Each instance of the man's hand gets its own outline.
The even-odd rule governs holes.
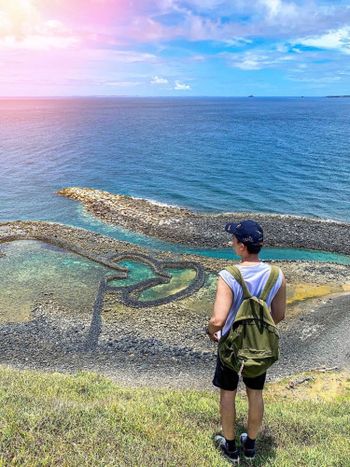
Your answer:
[[[206,330],[206,333],[211,341],[216,342],[220,341],[221,333],[220,331],[212,332],[214,333],[210,332],[209,328],[208,327]]]

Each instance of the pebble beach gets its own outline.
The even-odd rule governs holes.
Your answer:
[[[217,272],[225,267],[230,261],[184,255],[183,261],[199,262],[205,271],[206,279],[204,285],[190,296],[164,304],[138,309],[126,306],[112,293],[105,293],[99,319],[100,325],[97,337],[97,345],[87,350],[86,343],[93,324],[93,301],[89,309],[79,310],[74,306],[63,305],[59,296],[39,293],[33,306],[28,320],[20,323],[4,322],[0,328],[2,352],[2,363],[18,367],[73,372],[82,369],[98,371],[108,375],[127,385],[148,385],[170,387],[211,387],[211,370],[215,362],[216,348],[205,336],[204,329],[211,312],[215,291],[215,279]],[[342,339],[343,350],[340,354],[336,346],[338,334],[348,328],[346,311],[349,305],[346,291],[350,283],[350,266],[323,263],[290,261],[277,263],[283,270],[290,285],[311,284],[317,288],[327,285],[334,293],[310,299],[306,301],[296,297],[292,298],[288,310],[290,315],[281,327],[284,358],[274,369],[270,377],[276,377],[311,368],[335,364],[346,367],[349,361],[346,341]],[[2,242],[34,240],[50,244],[108,267],[111,253],[124,252],[139,254],[148,254],[142,248],[85,230],[50,222],[28,221],[14,221],[0,224],[0,251]],[[341,319],[334,323],[332,350],[320,354],[312,349],[322,344],[324,337],[322,324],[330,312],[337,312]],[[173,261],[172,253],[158,253],[156,260],[161,261]],[[298,359],[292,357],[298,347]]]

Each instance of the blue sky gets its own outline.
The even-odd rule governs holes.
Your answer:
[[[350,4],[344,1],[308,0],[304,1],[264,0],[249,1],[243,0],[74,0],[0,0],[0,58],[3,66],[0,72],[0,86],[2,96],[71,95],[203,96],[246,96],[252,94],[258,96],[313,96],[335,94],[350,94]]]

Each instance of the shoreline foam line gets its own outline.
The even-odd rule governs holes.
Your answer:
[[[60,190],[58,194],[74,200],[80,201],[88,213],[108,224],[175,244],[180,244],[194,248],[198,247],[223,248],[228,239],[227,235],[223,228],[226,223],[233,220],[239,221],[253,216],[263,227],[265,234],[265,246],[281,248],[301,248],[350,255],[350,241],[349,232],[350,224],[338,221],[287,215],[247,213],[204,214],[191,211],[185,208],[166,206],[160,206],[146,200],[124,195],[111,194],[105,191],[83,188],[73,187]]]

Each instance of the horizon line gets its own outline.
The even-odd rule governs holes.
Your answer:
[[[343,97],[350,97],[350,94],[309,95],[189,95],[183,96],[177,95],[153,96],[133,95],[97,94],[88,94],[86,95],[22,95],[0,96],[0,100],[11,99],[44,99],[75,98],[179,98],[183,99],[192,98],[314,98]]]

